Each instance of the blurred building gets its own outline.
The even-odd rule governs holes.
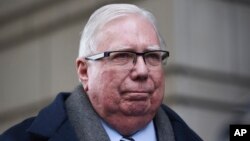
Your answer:
[[[76,75],[75,66],[75,58],[77,57],[78,47],[81,32],[87,19],[94,10],[107,3],[133,3],[150,11],[157,17],[162,35],[166,39],[167,47],[170,52],[170,57],[166,69],[167,77],[165,102],[181,115],[184,119],[204,140],[211,141],[221,141],[227,138],[227,131],[230,124],[244,122],[249,124],[250,92],[250,2],[246,0],[137,0],[130,1],[126,0],[24,0],[20,1],[16,0],[0,0],[0,67],[0,133],[11,126],[21,121],[27,117],[36,115],[39,109],[51,102],[58,92],[63,91],[71,91],[79,83]]]

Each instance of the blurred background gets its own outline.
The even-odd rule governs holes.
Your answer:
[[[51,102],[58,92],[65,91],[71,91],[79,84],[75,69],[75,61],[78,51],[78,46],[81,32],[88,18],[93,11],[103,5],[110,3],[133,3],[150,11],[155,15],[158,20],[161,33],[166,40],[167,48],[170,52],[170,57],[166,70],[166,94],[164,102],[175,110],[188,124],[194,130],[206,141],[219,141],[228,140],[228,133],[229,125],[235,123],[241,123],[250,124],[250,5],[250,1],[246,0],[135,0],[24,0],[0,0],[0,122],[0,133],[16,123],[20,122],[25,118],[36,115],[39,110]]]

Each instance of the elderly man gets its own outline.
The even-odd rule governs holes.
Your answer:
[[[169,55],[169,52],[165,50],[164,43],[160,35],[153,15],[149,12],[130,4],[111,4],[98,9],[90,18],[86,25],[81,38],[79,56],[76,61],[77,71],[81,85],[76,88],[72,93],[61,93],[51,105],[41,111],[37,117],[28,119],[10,129],[1,135],[0,139],[9,141],[20,140],[27,141],[31,140],[70,141],[124,141],[128,140],[143,141],[199,141],[201,140],[183,121],[180,117],[166,106],[162,105],[165,84],[163,64]]]

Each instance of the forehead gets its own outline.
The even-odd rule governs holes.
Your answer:
[[[150,48],[155,49],[153,48],[159,49],[159,41],[156,30],[155,29],[151,22],[149,22],[145,17],[138,15],[133,14],[129,15],[123,16],[112,20],[107,23],[100,29],[98,34],[97,37],[97,50],[114,50],[114,49],[118,50],[124,48],[129,48],[137,50],[138,49],[147,49],[145,48],[152,49]]]

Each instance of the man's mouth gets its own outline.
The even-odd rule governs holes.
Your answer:
[[[141,91],[129,91],[131,92],[127,92],[124,94],[124,98],[127,100],[132,101],[144,101],[148,99],[150,95],[150,93],[149,92]]]

